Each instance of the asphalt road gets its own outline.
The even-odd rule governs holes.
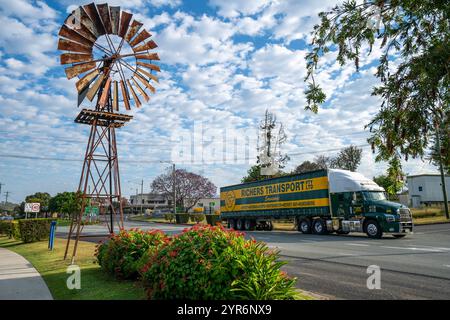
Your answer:
[[[289,263],[284,268],[290,275],[298,278],[297,287],[335,299],[450,299],[450,224],[437,224],[439,225],[417,226],[413,234],[401,239],[386,236],[379,240],[367,238],[364,234],[342,235],[306,235],[293,231],[263,231],[247,232],[247,236],[266,242],[269,247],[280,249],[281,257]],[[134,222],[126,222],[126,228],[159,229],[170,234],[180,232],[186,226],[180,226]],[[381,289],[368,289],[366,283],[368,276],[367,267],[371,265],[379,266],[381,271]],[[101,226],[87,226],[83,232],[83,240],[98,241],[103,238],[94,235],[105,234],[105,228]],[[56,236],[64,236],[66,228],[60,227]]]

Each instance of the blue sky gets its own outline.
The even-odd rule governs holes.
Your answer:
[[[328,100],[317,116],[305,110],[304,84],[305,66],[304,59],[313,25],[318,21],[317,13],[331,7],[337,1],[291,0],[256,0],[250,1],[228,0],[185,1],[177,0],[140,0],[108,2],[134,14],[153,35],[161,61],[161,79],[149,103],[129,112],[135,117],[130,124],[117,132],[123,194],[134,194],[140,180],[144,178],[144,191],[149,191],[150,182],[169,165],[159,161],[176,161],[178,166],[208,176],[218,187],[237,183],[254,162],[255,128],[268,107],[285,126],[289,138],[282,150],[291,155],[287,170],[319,154],[334,155],[337,149],[353,144],[363,146],[363,162],[358,170],[369,177],[382,173],[386,168],[385,164],[375,162],[366,140],[369,134],[364,128],[379,107],[379,99],[370,96],[371,88],[378,84],[374,74],[374,65],[380,53],[376,48],[360,62],[361,72],[355,75],[353,66],[340,67],[334,60],[337,52],[331,52],[324,57],[317,78],[328,94]],[[88,127],[72,123],[77,113],[75,79],[67,80],[56,49],[59,28],[69,12],[86,1],[54,1],[0,0],[0,152],[0,183],[4,184],[1,192],[10,191],[10,201],[21,202],[25,195],[40,191],[52,193],[76,190],[81,168],[81,161],[88,133]],[[240,150],[237,155],[228,150],[224,153],[219,141],[224,137],[229,138],[249,136],[250,151]],[[194,141],[192,149],[197,157],[193,164],[176,158],[180,136]],[[435,172],[435,168],[419,160],[411,160],[403,164],[407,173]],[[203,149],[194,130],[203,127],[203,140],[211,142]],[[224,159],[250,158],[237,163]]]

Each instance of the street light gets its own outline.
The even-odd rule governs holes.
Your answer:
[[[143,198],[143,186],[144,180],[142,179],[140,184],[141,186],[141,194],[142,198],[141,203],[141,216],[143,213],[143,206],[142,202]],[[130,183],[134,183],[139,185],[139,183],[132,181],[129,180],[128,182]],[[137,201],[137,196],[138,196],[137,192],[137,188],[136,191],[136,199]]]
[[[172,183],[173,203],[173,207],[174,215],[176,215],[176,172],[175,163],[168,161],[160,161],[160,163],[171,163],[172,165]]]

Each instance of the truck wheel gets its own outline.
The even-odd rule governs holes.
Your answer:
[[[243,230],[244,225],[243,220],[244,219],[238,219],[236,223],[236,229],[239,230]]]
[[[373,238],[380,239],[382,236],[382,230],[378,222],[374,220],[370,220],[366,222],[365,227],[366,234],[367,234],[369,238]]]
[[[228,219],[228,228],[231,229],[235,229],[236,227],[235,223],[236,224],[234,219]]]
[[[300,221],[298,225],[298,231],[302,232],[304,234],[310,234],[311,232],[311,223],[308,219],[304,219]]]
[[[319,218],[313,221],[312,230],[314,234],[322,235],[326,233],[326,228],[325,224],[323,220]]]
[[[255,221],[251,219],[246,219],[244,224],[245,230],[251,231],[252,230],[253,230],[255,225]]]

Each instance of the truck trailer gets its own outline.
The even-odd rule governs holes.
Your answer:
[[[408,207],[388,200],[384,189],[371,180],[358,173],[345,170],[329,169],[296,174],[235,185],[220,188],[221,219],[227,222],[229,228],[240,230],[272,230],[272,221],[283,219],[294,220],[297,230],[303,233],[324,234],[330,233],[345,234],[352,232],[364,232],[371,238],[381,238],[383,234],[391,234],[397,238],[401,238],[413,231],[412,215]]]

